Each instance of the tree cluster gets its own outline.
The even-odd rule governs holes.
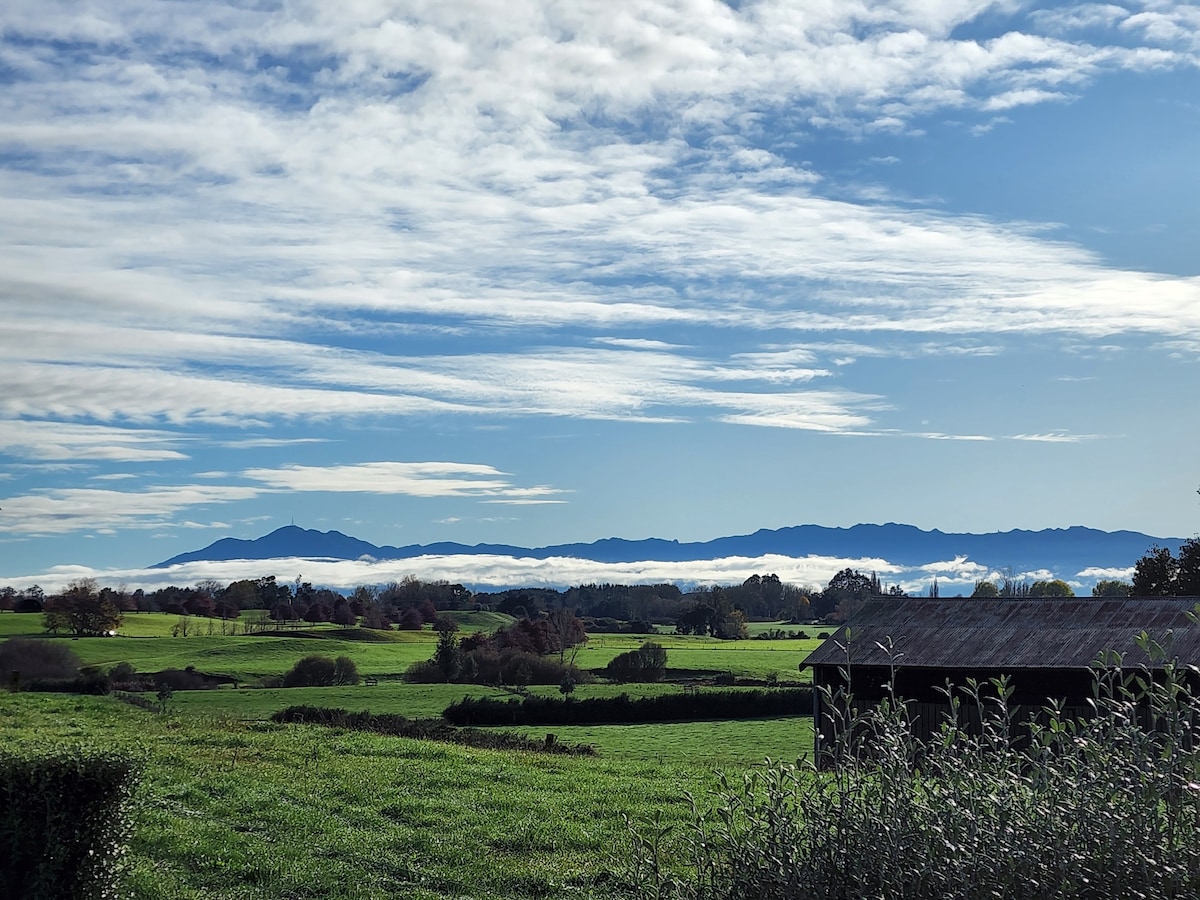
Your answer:
[[[26,589],[18,591],[10,586],[0,587],[0,611],[11,610],[20,613],[39,613],[43,611],[45,596],[41,587],[35,584]]]
[[[1200,538],[1194,538],[1183,542],[1176,557],[1166,548],[1155,546],[1136,564],[1132,585],[1133,596],[1200,596]]]
[[[829,621],[846,621],[870,598],[882,596],[884,592],[881,582],[874,574],[868,575],[846,567],[833,576],[824,591],[812,599],[812,611],[814,616]]]
[[[460,641],[455,634],[453,623],[447,623],[439,632],[438,644],[431,659],[413,664],[405,672],[405,680],[413,682],[479,683],[520,685],[535,684],[565,684],[568,678],[578,683],[587,679],[574,665],[574,651],[588,639],[582,623],[570,610],[561,609],[536,619],[520,619],[490,635],[481,632],[469,635]]]
[[[677,585],[666,583],[647,585],[589,584],[563,590],[529,588],[473,593],[462,585],[445,581],[423,581],[412,576],[380,586],[360,585],[347,595],[297,579],[291,584],[277,581],[275,576],[238,580],[225,585],[209,579],[190,586],[168,586],[152,591],[87,587],[118,612],[160,612],[182,616],[236,621],[246,611],[263,611],[255,628],[269,624],[330,623],[376,629],[416,630],[438,622],[445,610],[491,610],[535,621],[563,610],[598,623],[598,630],[617,630],[651,634],[655,625],[674,625],[689,612],[694,632],[741,637],[734,609],[745,619],[781,619],[798,623],[811,619],[810,598],[821,593],[784,583],[774,574],[754,575],[736,586],[703,586],[685,593]],[[0,609],[42,613],[49,599],[37,585],[21,590],[0,586]],[[68,630],[70,625],[57,616],[51,623],[59,630]]]
[[[43,627],[52,634],[63,631],[76,637],[101,636],[115,633],[122,621],[122,612],[112,597],[97,590],[94,579],[83,579],[72,583],[60,594],[46,598],[43,608]]]

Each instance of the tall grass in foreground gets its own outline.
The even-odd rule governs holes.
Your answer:
[[[1004,680],[948,694],[952,713],[933,742],[916,741],[905,704],[894,696],[867,713],[854,713],[848,696],[826,697],[842,721],[824,723],[835,735],[830,769],[818,772],[812,765],[765,767],[736,780],[725,779],[715,806],[703,809],[693,800],[690,826],[681,833],[657,823],[635,834],[629,885],[642,898],[1027,898],[1200,898],[1200,701],[1194,693],[1197,669],[1166,668],[1152,679],[1147,672],[1123,672],[1115,657],[1097,668],[1090,717],[1070,718],[1052,704],[1024,724],[1009,705],[1011,690]],[[970,731],[959,725],[962,703],[980,705],[983,723]]]

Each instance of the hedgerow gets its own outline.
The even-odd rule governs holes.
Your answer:
[[[531,695],[521,700],[503,700],[465,697],[443,711],[443,718],[458,725],[571,725],[740,719],[806,715],[812,715],[812,693],[810,688],[772,690],[682,692],[634,699],[628,695],[570,700]]]
[[[454,727],[439,719],[422,719],[414,720],[393,714],[372,715],[368,710],[352,713],[340,708],[325,708],[300,705],[286,708],[272,715],[272,721],[279,723],[307,723],[369,732],[405,738],[453,743],[486,749],[522,751],[591,756],[597,753],[592,746],[559,743],[551,735],[544,741],[537,741],[509,732]]]

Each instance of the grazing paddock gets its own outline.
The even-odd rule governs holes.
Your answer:
[[[70,647],[88,666],[130,662],[139,673],[185,667],[239,678],[239,688],[174,692],[161,713],[154,694],[141,695],[152,708],[135,707],[116,698],[34,693],[0,694],[0,741],[32,746],[64,741],[145,755],[147,763],[135,810],[135,832],[128,859],[128,886],[137,900],[315,897],[349,900],[613,896],[632,841],[626,820],[687,824],[686,794],[712,794],[719,777],[771,759],[797,760],[813,745],[808,718],[511,729],[540,741],[551,732],[559,742],[592,744],[601,755],[591,758],[485,750],[308,725],[279,725],[268,721],[273,712],[299,704],[429,719],[463,696],[508,698],[513,691],[481,685],[404,683],[399,677],[411,663],[432,657],[438,636],[431,632],[371,632],[325,625],[258,634],[208,634],[208,620],[192,619],[188,636],[172,636],[178,615],[127,614],[119,637],[78,639],[42,636],[41,614],[0,614],[0,638],[21,634]],[[708,677],[727,672],[744,679],[798,681],[797,667],[815,641],[725,641],[689,636],[659,635],[668,652],[668,677]],[[282,689],[251,686],[257,679],[281,675],[309,653],[350,657],[373,685]],[[601,680],[576,686],[573,697],[647,697],[697,690],[677,683],[616,684]],[[576,657],[581,668],[601,670],[616,654],[641,646],[645,636],[595,635]],[[504,623],[497,613],[462,614],[462,631]],[[558,685],[530,687],[531,693],[558,698]]]
[[[607,894],[629,839],[623,816],[643,821],[658,812],[681,824],[687,809],[682,793],[711,791],[716,783],[710,765],[692,765],[681,754],[653,761],[618,756],[583,758],[481,750],[302,725],[281,725],[147,712],[107,697],[0,693],[0,741],[48,744],[63,740],[144,752],[149,760],[135,812],[135,835],[129,851],[129,883],[137,900],[319,897],[334,900],[391,900],[396,897],[435,899],[465,897],[575,897]]]
[[[767,759],[792,763],[811,756],[813,741],[811,717],[698,722],[581,726],[554,726],[522,727],[514,729],[535,739],[552,732],[557,740],[571,744],[591,744],[605,758],[683,766],[700,771],[715,772],[735,770],[761,764]]]
[[[723,673],[732,673],[735,677],[764,680],[774,677],[781,681],[808,682],[811,674],[799,672],[799,664],[821,643],[817,640],[748,640],[728,641],[705,637],[674,635],[658,635],[651,638],[668,651],[668,678],[709,677]],[[598,671],[619,653],[637,649],[647,637],[640,636],[600,634],[589,636],[589,641],[576,658],[577,666]]]

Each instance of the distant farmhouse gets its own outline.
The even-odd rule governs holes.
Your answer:
[[[1162,669],[1167,660],[1152,661],[1135,641],[1141,631],[1168,648],[1168,658],[1184,665],[1200,665],[1200,628],[1188,618],[1200,598],[1167,598],[1075,599],[913,599],[868,601],[860,611],[812,653],[800,667],[813,670],[815,757],[819,761],[830,740],[830,717],[819,688],[826,685],[835,693],[846,684],[842,672],[848,670],[856,709],[875,705],[886,695],[886,685],[894,679],[895,695],[912,702],[914,733],[925,741],[938,731],[950,708],[942,689],[948,682],[962,687],[970,677],[982,683],[1005,673],[1015,691],[1009,703],[1035,709],[1052,699],[1062,701],[1070,713],[1083,714],[1094,684],[1092,664],[1106,650],[1121,653],[1124,669]]]

